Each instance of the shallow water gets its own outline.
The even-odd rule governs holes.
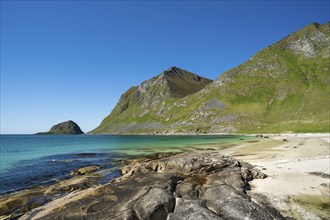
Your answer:
[[[76,136],[64,135],[55,136],[45,135],[0,135],[1,147],[0,156],[1,162],[0,177],[1,181],[0,186],[0,195],[10,191],[14,191],[44,184],[48,185],[69,177],[70,171],[81,167],[93,165],[98,165],[105,169],[112,168],[116,168],[114,162],[118,160],[124,160],[133,156],[137,156],[155,153],[156,152],[180,152],[199,145],[212,144],[226,144],[237,141],[242,137],[204,136],[123,136],[101,135],[80,135]],[[119,174],[117,170],[107,175],[107,179],[116,178]]]

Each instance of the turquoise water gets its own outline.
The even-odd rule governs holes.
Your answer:
[[[0,135],[1,150],[0,153],[1,166],[0,173],[1,182],[0,194],[41,184],[42,183],[49,184],[56,180],[66,178],[71,170],[84,166],[93,165],[98,165],[109,168],[115,166],[112,162],[116,160],[130,157],[133,155],[143,155],[158,152],[181,151],[187,150],[188,148],[204,144],[217,144],[238,141],[241,137],[201,136],[123,136],[101,135],[79,135],[75,136],[65,135],[54,136],[42,135]]]

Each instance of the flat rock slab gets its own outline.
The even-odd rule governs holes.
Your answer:
[[[259,201],[251,198],[245,193],[249,187],[248,182],[254,178],[266,178],[264,174],[247,163],[242,163],[232,158],[225,157],[217,152],[202,152],[185,153],[165,158],[144,162],[130,164],[122,169],[123,176],[107,184],[92,187],[87,189],[75,191],[65,196],[40,207],[33,209],[19,219],[118,219],[174,220],[189,219],[194,220],[203,219],[253,219],[257,220],[285,219],[279,212],[264,201]]]

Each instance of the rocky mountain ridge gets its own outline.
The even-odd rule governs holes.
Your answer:
[[[158,76],[144,82],[139,87],[133,87],[124,93],[114,109],[92,133],[107,133],[124,134],[151,133],[155,134],[202,133],[270,133],[293,132],[329,132],[329,107],[324,103],[329,103],[330,89],[329,85],[330,79],[330,23],[322,24],[312,23],[277,42],[261,50],[244,63],[222,74],[213,82],[184,70],[173,67]]]

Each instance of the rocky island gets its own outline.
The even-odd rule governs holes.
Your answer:
[[[47,132],[40,132],[36,134],[38,135],[69,135],[84,134],[84,133],[80,128],[76,122],[69,120],[55,125],[51,127],[51,129]]]

